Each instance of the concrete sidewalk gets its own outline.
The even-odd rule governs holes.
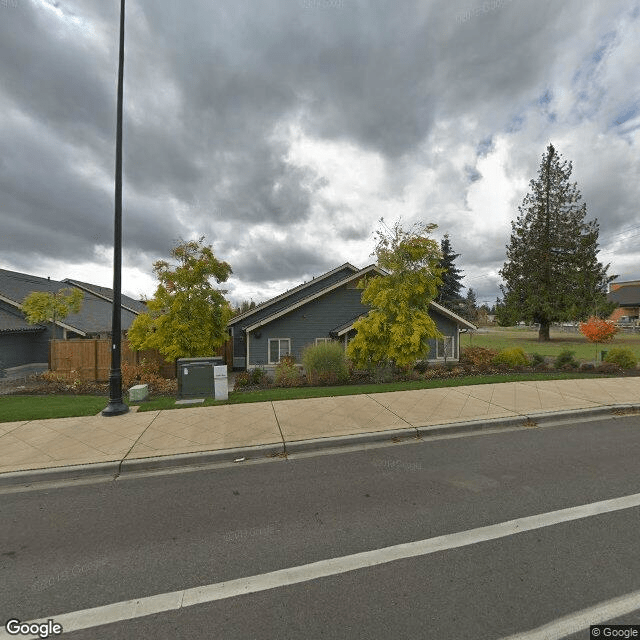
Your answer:
[[[532,426],[542,420],[568,413],[609,415],[618,410],[640,410],[640,377],[626,377],[501,383],[336,397],[203,407],[138,413],[134,411],[119,417],[100,416],[0,423],[0,484],[13,484],[90,474],[119,474],[128,471],[248,458],[282,455],[310,449],[497,427]]]

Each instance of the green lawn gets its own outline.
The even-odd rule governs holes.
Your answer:
[[[0,396],[0,422],[28,421],[42,419],[96,415],[108,405],[108,398],[104,397],[90,396],[55,395],[45,396],[14,395],[10,396]]]
[[[489,329],[487,333],[461,334],[461,346],[476,346],[499,350],[505,348],[520,347],[528,354],[537,353],[544,356],[557,356],[561,351],[568,349],[575,352],[575,358],[579,360],[592,361],[596,360],[596,351],[607,350],[613,347],[626,347],[631,349],[640,361],[640,334],[618,333],[610,343],[596,345],[587,341],[581,333],[568,333],[552,329],[550,342],[537,342],[538,332],[527,329],[494,327]]]
[[[547,373],[500,374],[481,376],[468,376],[457,378],[451,378],[389,383],[325,387],[276,388],[246,392],[230,392],[228,401],[216,401],[209,397],[203,404],[191,405],[175,405],[175,398],[169,397],[154,399],[141,404],[139,408],[140,412],[147,411],[230,404],[260,402],[364,394],[421,389],[522,381],[583,378],[588,377],[606,377],[598,374],[579,374],[567,372],[557,373]]]

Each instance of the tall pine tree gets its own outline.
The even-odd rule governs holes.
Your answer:
[[[530,180],[530,190],[519,209],[520,214],[512,226],[512,232],[507,251],[507,259],[501,271],[505,284],[501,286],[506,313],[521,320],[539,323],[539,341],[548,341],[551,323],[555,322],[584,319],[606,307],[606,286],[612,278],[607,275],[608,265],[604,266],[597,260],[599,226],[596,220],[586,222],[586,203],[580,203],[581,196],[576,183],[569,183],[573,163],[562,160],[551,143],[542,159],[537,180]]]
[[[463,299],[460,294],[462,286],[461,280],[463,275],[462,271],[456,267],[454,261],[458,258],[460,254],[455,254],[452,249],[448,234],[445,234],[440,243],[442,257],[439,263],[439,267],[443,270],[441,277],[442,283],[435,301],[453,311],[459,310]]]

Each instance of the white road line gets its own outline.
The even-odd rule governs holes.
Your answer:
[[[69,632],[180,609],[186,607],[313,580],[412,557],[420,556],[497,539],[562,523],[640,506],[640,493],[627,496],[517,519],[461,532],[320,561],[308,564],[219,583],[125,601],[64,614],[48,616],[28,623],[42,623],[49,619],[61,624],[65,632]],[[3,627],[0,631],[0,639],[14,638]]]
[[[592,625],[601,624],[640,609],[640,590],[605,602],[558,619],[539,628],[507,637],[501,640],[558,640],[587,629]]]

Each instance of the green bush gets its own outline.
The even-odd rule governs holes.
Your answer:
[[[413,369],[419,373],[423,374],[428,370],[430,366],[428,361],[426,360],[421,360],[417,361]]]
[[[276,366],[274,380],[275,385],[281,387],[293,387],[300,386],[302,382],[302,376],[300,371],[296,365],[295,360],[293,356],[283,356],[280,361]]]
[[[545,363],[545,357],[537,353],[533,353],[535,354],[531,354],[531,362],[532,366],[537,366],[544,365]]]
[[[630,369],[635,368],[637,364],[637,360],[633,352],[628,348],[615,347],[615,348],[610,349],[605,358],[605,362],[615,364],[624,369]]]
[[[529,360],[522,348],[515,347],[513,348],[503,349],[492,359],[492,363],[496,365],[504,365],[509,367],[528,366],[529,364]]]
[[[236,374],[235,378],[234,387],[238,389],[251,385],[251,376],[249,371],[241,371]]]
[[[316,385],[335,384],[343,382],[347,380],[349,376],[349,371],[343,346],[339,342],[331,341],[308,346],[303,352],[302,357],[302,361],[308,381],[312,384]]]
[[[263,385],[267,382],[268,376],[266,372],[263,368],[257,367],[250,372],[250,384],[259,385]]]
[[[570,350],[563,350],[557,357],[554,364],[557,369],[570,368],[574,369],[578,367],[578,362],[574,358],[575,352]]]

